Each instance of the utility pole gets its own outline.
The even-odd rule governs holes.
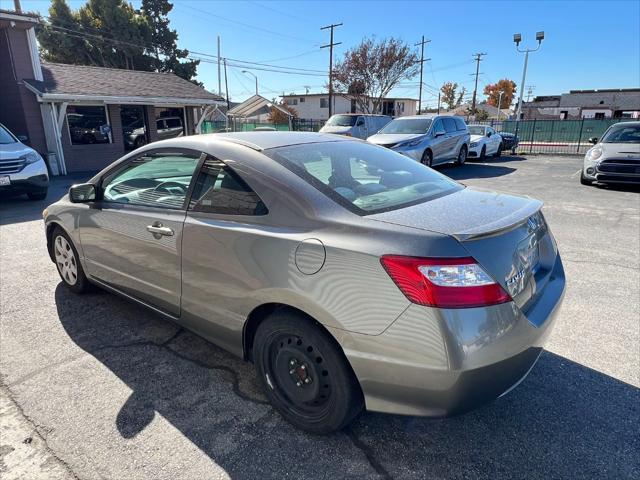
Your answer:
[[[438,115],[440,114],[441,104],[441,93],[439,90],[438,95],[438,102],[437,111]]]
[[[329,98],[328,96],[329,104],[329,109],[328,114],[330,118],[332,116],[333,106],[333,83],[332,85],[333,77],[333,47],[341,44],[341,42],[334,43],[334,28],[344,25],[341,23],[337,24],[332,24],[327,26],[321,27],[321,30],[330,29],[330,43],[326,45],[321,46],[321,48],[329,48],[330,53],[329,60]]]
[[[221,80],[221,50],[220,37],[218,34],[217,39],[217,56],[218,82],[218,95],[222,97]]]
[[[227,110],[227,114],[230,109],[229,95],[228,92],[227,72],[227,69],[226,58],[223,59],[224,63],[224,67],[225,87],[226,96]]]
[[[422,99],[423,77],[423,68],[424,62],[431,59],[424,59],[424,48],[425,44],[431,42],[431,40],[425,40],[424,36],[423,34],[421,42],[415,44],[414,46],[421,46],[420,72],[419,98],[418,109],[418,115],[422,114],[421,113]]]
[[[535,89],[535,85],[531,85],[527,86],[528,91],[527,92],[527,102],[530,102],[530,99],[534,89]]]
[[[498,120],[500,119],[501,109],[501,100],[504,92],[502,89],[499,93],[498,110],[497,118]]]
[[[479,66],[483,56],[488,55],[485,53],[476,53],[475,56],[476,64],[475,83],[472,102],[472,107],[471,112],[474,116],[476,112],[476,104],[477,90],[479,71]]]

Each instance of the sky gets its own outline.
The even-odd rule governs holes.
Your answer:
[[[537,52],[530,54],[525,87],[525,97],[531,84],[532,96],[560,94],[575,89],[640,88],[640,1],[449,1],[278,1],[274,0],[246,1],[176,0],[170,15],[171,25],[179,34],[178,47],[189,49],[196,56],[217,54],[217,36],[221,36],[222,56],[227,58],[307,70],[306,75],[278,73],[236,66],[228,66],[229,96],[234,101],[242,101],[255,93],[255,78],[241,70],[249,70],[258,77],[259,93],[270,99],[283,93],[322,93],[327,81],[328,51],[319,47],[329,42],[329,32],[319,28],[332,23],[344,24],[335,29],[334,42],[343,42],[334,49],[334,60],[338,60],[365,37],[397,37],[413,46],[423,35],[430,40],[425,49],[425,57],[430,58],[424,68],[423,106],[430,107],[437,105],[437,90],[444,82],[451,81],[466,87],[469,97],[474,88],[475,53],[486,53],[481,62],[478,91],[480,96],[485,85],[503,78],[513,79],[520,88],[524,58],[515,48],[512,34],[520,32],[523,39],[521,48],[536,47],[535,33],[543,29],[546,38]],[[218,92],[218,77],[215,59],[198,66],[198,79],[210,90]],[[405,81],[392,92],[394,96],[417,98],[419,82],[417,78]],[[21,0],[23,10],[47,14],[49,0]],[[77,8],[86,3],[81,0],[70,0],[70,7]],[[133,0],[133,6],[138,7],[141,0]]]

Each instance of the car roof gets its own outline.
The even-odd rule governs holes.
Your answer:
[[[244,146],[259,151],[280,147],[302,144],[328,142],[351,141],[361,141],[350,137],[325,133],[305,132],[273,131],[253,131],[251,132],[236,132],[216,133],[197,135],[185,136],[154,143],[154,145],[160,146],[164,144],[169,144],[176,147],[181,143],[200,144],[204,147],[208,145],[211,141],[220,141],[232,143]]]

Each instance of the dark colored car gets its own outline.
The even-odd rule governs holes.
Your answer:
[[[512,154],[515,154],[517,148],[519,144],[519,139],[514,133],[506,132],[499,132],[502,138],[503,148],[505,150],[511,150]]]

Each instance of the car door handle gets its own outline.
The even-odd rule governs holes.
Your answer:
[[[147,226],[147,231],[154,235],[154,237],[159,236],[174,236],[174,230],[168,227],[163,227],[161,223],[157,222],[153,222],[155,224]]]

